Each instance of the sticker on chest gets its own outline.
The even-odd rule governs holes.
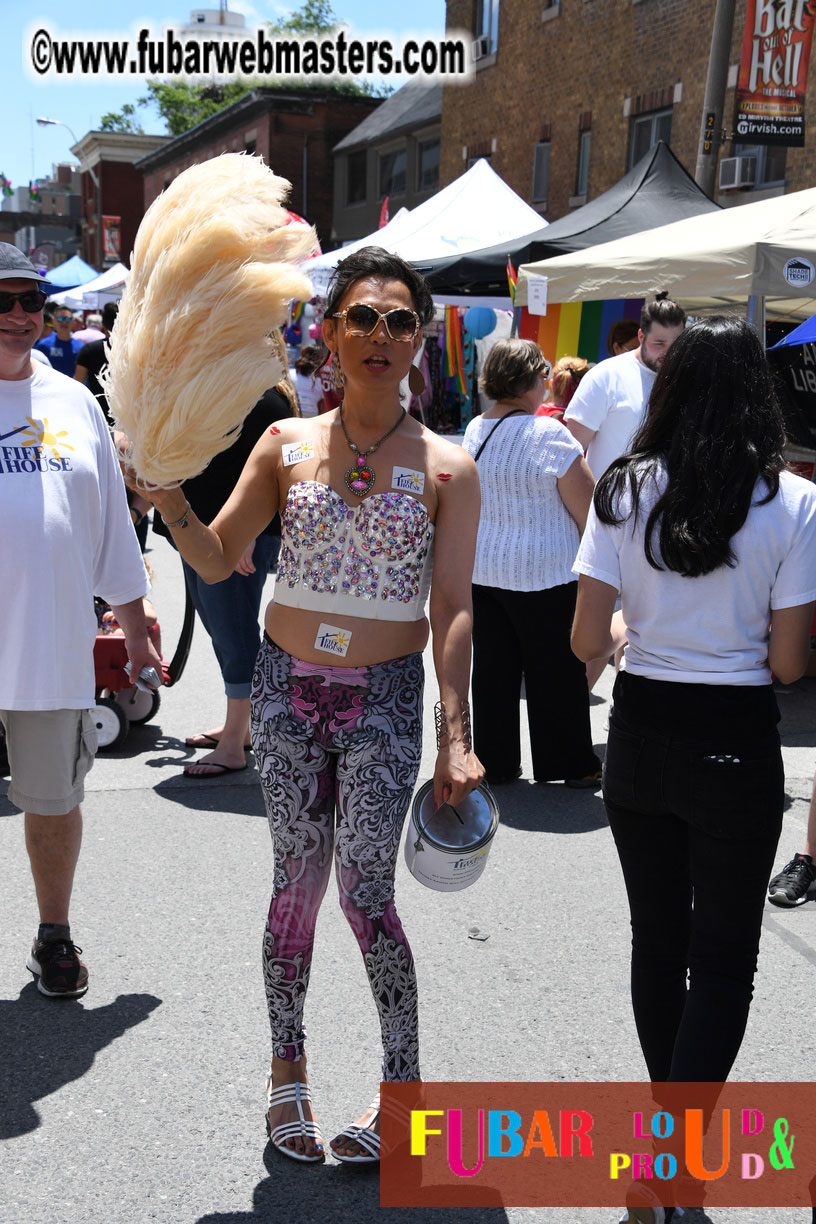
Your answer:
[[[323,651],[343,658],[347,653],[352,635],[350,631],[326,624],[321,622],[318,629],[314,644],[315,649]]]
[[[424,493],[425,476],[424,472],[402,467],[394,466],[392,473],[392,488],[416,494]]]
[[[304,440],[282,446],[282,456],[284,468],[300,462],[314,458],[314,447],[312,442]]]

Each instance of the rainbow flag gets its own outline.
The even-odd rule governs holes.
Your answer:
[[[606,337],[612,324],[622,319],[639,320],[645,299],[612,299],[607,301],[593,301],[573,303],[549,304],[545,316],[531,315],[526,307],[522,307],[518,333],[521,338],[535,340],[551,364],[564,355],[579,356],[592,363],[607,359]]]
[[[467,387],[464,370],[461,323],[457,306],[445,306],[445,345],[446,365],[445,376],[455,380],[458,393],[464,397],[467,393]]]
[[[507,259],[506,272],[509,294],[515,305],[515,299],[517,279],[517,275],[515,271],[509,255]]]
[[[291,305],[291,323],[292,325],[296,324],[303,314],[305,303],[302,301],[293,301]]]

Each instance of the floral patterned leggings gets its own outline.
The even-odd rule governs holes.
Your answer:
[[[423,681],[422,657],[419,653],[364,667],[309,663],[293,658],[265,636],[252,680],[251,731],[275,852],[274,886],[263,943],[263,968],[275,1056],[292,1062],[302,1057],[305,1034],[302,1017],[310,970],[317,914],[327,887],[333,850],[341,905],[360,947],[380,1019],[384,1051],[382,1079],[393,1083],[419,1079],[417,994],[414,961],[394,905],[394,874],[401,832],[420,764]]]

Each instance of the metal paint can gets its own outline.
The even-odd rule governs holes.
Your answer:
[[[434,812],[432,779],[421,786],[416,794],[412,805],[405,847],[405,860],[411,874],[421,883],[437,891],[457,891],[472,885],[482,874],[499,821],[499,810],[494,796],[485,784],[481,784],[454,808],[446,803]]]

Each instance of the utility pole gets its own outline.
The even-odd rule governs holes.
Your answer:
[[[695,181],[706,194],[713,198],[715,187],[715,176],[723,123],[723,110],[733,30],[735,0],[717,0],[713,26],[700,136],[695,174]]]

